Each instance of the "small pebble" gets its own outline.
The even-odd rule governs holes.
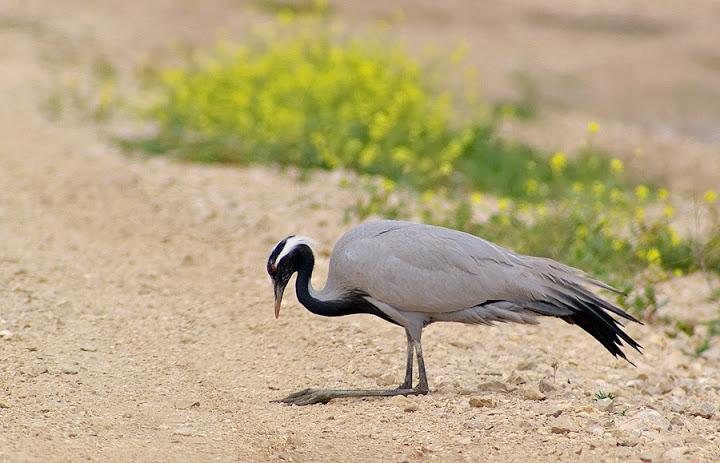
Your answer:
[[[679,461],[686,461],[685,455],[688,453],[689,449],[688,447],[675,447],[671,448],[664,452],[663,457],[662,455],[664,461],[672,462]]]
[[[469,406],[476,408],[494,408],[496,405],[493,399],[487,398],[478,397],[474,397],[469,399]]]
[[[376,378],[376,379],[375,383],[379,386],[390,386],[394,385],[398,382],[397,381],[394,375],[389,373]]]
[[[543,393],[551,392],[555,390],[556,389],[555,385],[554,385],[545,379],[544,379],[539,382],[538,387],[539,391]]]
[[[524,388],[522,392],[524,398],[528,400],[545,400],[546,396],[538,390],[534,388]]]
[[[80,370],[78,366],[74,365],[66,365],[68,366],[64,366],[61,370],[63,374],[73,375],[78,374]]]
[[[555,434],[566,434],[570,432],[578,432],[579,428],[577,424],[569,417],[561,416],[551,422],[551,432]]]
[[[606,398],[600,399],[595,401],[595,405],[599,410],[606,411],[611,411],[613,407],[613,399],[612,399],[608,397]]]
[[[192,399],[187,399],[189,400],[180,400],[175,402],[175,408],[180,410],[184,410],[192,408],[195,408],[200,406],[200,402],[196,400]]]

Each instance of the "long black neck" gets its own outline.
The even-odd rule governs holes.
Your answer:
[[[308,246],[302,246],[298,249],[297,262],[297,270],[298,274],[296,282],[296,291],[298,299],[309,311],[317,315],[332,317],[363,313],[375,315],[393,323],[396,323],[375,306],[366,300],[363,293],[360,291],[351,292],[339,299],[333,300],[321,300],[313,297],[310,291],[311,283],[311,278],[314,267],[314,255]]]

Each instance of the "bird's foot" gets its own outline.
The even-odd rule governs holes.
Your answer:
[[[322,403],[324,404],[329,402],[333,397],[330,393],[335,391],[309,388],[308,389],[304,389],[291,394],[284,398],[272,401],[273,402],[285,403],[289,405],[298,405],[298,406]]]
[[[309,405],[321,403],[326,404],[331,400],[336,398],[353,397],[373,397],[386,396],[409,395],[424,395],[428,393],[427,385],[423,388],[420,384],[415,388],[402,388],[387,390],[364,390],[306,389],[296,392],[282,399],[273,401],[297,406]]]

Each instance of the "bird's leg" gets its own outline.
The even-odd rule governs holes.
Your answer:
[[[407,342],[407,349],[406,372],[404,382],[397,389],[412,389],[412,375],[413,365],[414,343],[408,330],[406,330]]]
[[[337,398],[360,397],[375,397],[405,395],[423,395],[428,393],[429,391],[421,345],[419,340],[413,340],[408,331],[408,358],[405,381],[401,386],[396,389],[384,390],[362,389],[305,389],[292,394],[282,399],[274,401],[294,405],[308,405],[320,403],[327,403],[331,400]],[[412,389],[412,373],[413,349],[417,354],[420,380],[418,385]]]
[[[406,395],[426,395],[429,391],[428,384],[420,340],[412,337],[410,331],[406,330],[408,342],[408,349],[406,375],[405,381],[401,386],[396,389],[383,390],[363,389],[305,389],[292,394],[282,399],[274,401],[294,405],[308,405],[320,403],[327,403],[331,400],[337,398],[360,397],[374,397]],[[417,354],[419,373],[420,379],[418,385],[412,389],[412,379],[413,351]]]
[[[414,346],[416,353],[418,362],[419,378],[419,382],[415,390],[420,394],[427,394],[429,391],[428,383],[426,373],[421,344],[420,340],[416,340],[418,341],[414,341]]]
[[[380,390],[368,389],[305,389],[292,394],[282,399],[273,401],[285,403],[291,405],[308,405],[320,403],[328,403],[330,400],[338,398],[361,397],[380,397],[404,395],[403,396],[424,394],[427,392],[422,392],[416,389],[399,389]]]

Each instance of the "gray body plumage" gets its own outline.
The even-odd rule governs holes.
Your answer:
[[[428,324],[441,321],[480,324],[499,322],[537,323],[537,316],[553,316],[582,328],[602,344],[611,354],[627,359],[622,349],[623,342],[639,351],[640,346],[622,330],[622,324],[608,313],[613,313],[631,321],[636,319],[588,290],[585,286],[592,285],[614,291],[610,286],[589,277],[576,269],[548,259],[521,255],[470,234],[445,228],[408,222],[383,220],[364,223],[346,233],[335,245],[330,259],[327,283],[323,290],[315,291],[310,283],[315,261],[308,238],[291,236],[279,242],[270,254],[267,267],[275,288],[275,316],[279,315],[283,291],[293,273],[297,272],[296,289],[299,301],[314,314],[333,317],[359,313],[372,314],[405,327],[407,340],[406,372],[404,381],[396,389],[380,390],[355,389],[351,390],[306,389],[287,396],[280,401],[290,404],[306,405],[343,397],[388,396],[429,393],[429,388],[421,344],[422,329]],[[417,386],[413,387],[413,358],[417,359],[419,378]]]
[[[549,259],[521,255],[470,234],[445,228],[402,221],[380,220],[364,223],[346,233],[336,244],[332,252],[326,288],[317,294],[321,298],[331,298],[348,291],[358,291],[390,318],[419,338],[423,326],[438,321],[484,324],[495,322],[537,323],[537,315],[556,316],[577,324],[597,338],[614,354],[624,356],[613,339],[601,339],[587,326],[583,326],[583,313],[591,317],[593,322],[605,324],[631,345],[636,345],[618,326],[618,322],[607,314],[606,310],[632,320],[631,316],[588,291],[583,285],[588,284],[614,290],[603,283],[588,277],[578,270]]]

